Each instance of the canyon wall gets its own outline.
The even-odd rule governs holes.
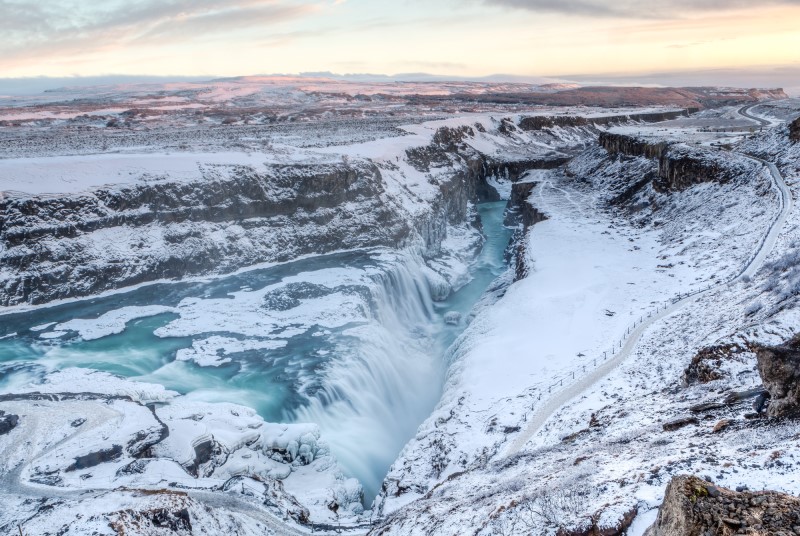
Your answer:
[[[224,273],[257,263],[286,261],[308,254],[322,254],[336,250],[377,246],[398,247],[421,237],[425,250],[435,255],[445,234],[446,223],[466,220],[468,202],[475,197],[474,178],[481,168],[471,173],[469,168],[436,182],[440,192],[425,210],[411,217],[398,200],[388,195],[380,168],[367,160],[344,164],[274,166],[265,173],[244,167],[189,182],[167,181],[106,188],[74,195],[6,197],[0,201],[0,304],[6,306],[24,303],[39,304],[58,299],[78,297],[150,281],[213,273]]]
[[[707,182],[725,183],[745,173],[747,168],[757,165],[739,158],[732,158],[727,154],[719,151],[658,140],[651,140],[623,134],[604,132],[599,135],[599,144],[613,157],[641,157],[658,161],[658,171],[653,180],[653,187],[660,192],[679,191],[696,184]]]

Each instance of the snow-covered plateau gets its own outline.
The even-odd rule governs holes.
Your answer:
[[[742,93],[742,103],[696,111],[674,106],[603,108],[509,105],[482,100],[475,109],[413,108],[402,88],[332,88],[322,81],[278,83],[251,80],[191,88],[102,88],[80,105],[98,115],[83,118],[56,95],[18,99],[0,111],[0,137],[9,141],[0,165],[0,534],[307,534],[311,533],[637,535],[663,523],[658,511],[672,477],[691,473],[724,488],[800,495],[798,425],[792,416],[795,389],[764,364],[769,355],[796,352],[800,327],[800,210],[793,201],[800,176],[800,101],[761,99],[778,94]],[[428,98],[501,89],[426,86]],[[225,117],[252,116],[269,101],[281,111],[258,125]],[[196,111],[217,119],[211,126],[193,122]],[[161,110],[148,123],[145,103]]]

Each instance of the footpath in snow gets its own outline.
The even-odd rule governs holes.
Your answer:
[[[580,394],[599,380],[630,356],[645,331],[657,322],[681,309],[687,304],[706,294],[728,291],[734,283],[745,277],[751,277],[760,267],[773,248],[791,210],[793,205],[791,193],[782,175],[773,164],[758,160],[768,168],[776,190],[779,194],[779,212],[762,241],[758,244],[751,257],[740,272],[729,279],[692,292],[685,292],[672,299],[670,305],[665,305],[663,309],[657,306],[654,314],[651,310],[646,317],[642,317],[638,323],[634,320],[633,329],[627,332],[618,352],[613,355],[604,354],[601,364],[585,375],[579,375],[575,383],[568,383],[566,388],[560,388],[551,396],[546,399],[546,403],[537,407],[532,419],[526,427],[510,446],[507,454],[514,454],[524,447],[553,413],[571,399]]]

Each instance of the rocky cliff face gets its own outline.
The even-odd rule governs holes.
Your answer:
[[[752,534],[796,534],[800,521],[800,498],[771,491],[753,492],[737,492],[719,487],[693,476],[676,476],[668,485],[664,501],[660,509],[656,523],[646,532],[646,536],[690,536]]]
[[[696,184],[707,182],[716,182],[725,183],[742,174],[741,166],[733,163],[728,159],[716,152],[679,145],[672,145],[663,152],[659,160],[658,178],[654,182],[654,187],[661,192],[682,190]]]
[[[800,417],[800,337],[796,336],[782,345],[773,347],[757,347],[756,352],[759,373],[770,396],[770,400],[766,414],[771,417]]]
[[[558,132],[524,133],[510,119],[437,129],[428,145],[400,150],[396,157],[374,160],[317,158],[325,163],[253,166],[231,165],[202,168],[194,179],[175,179],[169,176],[143,179],[129,185],[102,187],[76,194],[45,196],[17,194],[0,197],[0,306],[40,304],[59,299],[80,297],[151,281],[228,272],[258,263],[287,261],[306,254],[323,254],[336,250],[382,246],[394,248],[416,243],[426,257],[438,256],[449,225],[461,225],[468,219],[470,201],[497,199],[497,192],[486,182],[489,176],[515,181],[527,170],[560,165],[568,156],[558,148],[589,136],[588,130],[572,131],[562,141]],[[471,145],[481,135],[487,143],[514,149],[489,158]],[[554,148],[546,152],[528,141],[541,138]]]
[[[562,127],[575,127],[595,125],[606,125],[620,124],[632,121],[649,122],[657,122],[673,120],[697,110],[695,109],[687,109],[678,111],[620,115],[587,118],[578,116],[556,116],[552,117],[544,116],[535,116],[522,118],[518,126],[524,130],[540,130],[545,128]]]
[[[615,155],[639,156],[652,159],[660,159],[662,155],[669,145],[667,142],[654,142],[628,135],[605,132],[602,132],[599,137],[599,144],[610,154]]]
[[[444,224],[466,219],[468,201],[475,197],[474,181],[481,169],[464,166],[463,171],[435,181],[440,193],[426,210],[410,218],[399,202],[388,195],[380,169],[369,161],[344,164],[275,166],[263,173],[244,166],[191,182],[160,181],[127,187],[102,188],[89,193],[51,197],[8,197],[0,201],[0,271],[4,284],[0,290],[0,305],[37,304],[63,298],[83,296],[154,280],[210,273],[224,273],[256,263],[289,260],[308,253],[320,254],[341,249],[380,246],[398,246],[421,236],[426,253],[435,254],[445,234]]]
[[[748,167],[755,169],[755,164],[730,158],[726,155],[717,151],[702,149],[663,141],[643,139],[628,135],[604,132],[599,136],[599,144],[612,156],[640,157],[658,160],[658,174],[653,180],[653,187],[660,192],[679,191],[700,183],[709,182],[725,183],[746,172]]]
[[[547,219],[546,215],[541,212],[528,202],[528,198],[537,184],[535,181],[516,182],[512,186],[505,225],[520,225],[512,240],[513,254],[515,262],[515,281],[522,279],[528,275],[529,269],[525,261],[526,243],[524,239],[530,227]]]

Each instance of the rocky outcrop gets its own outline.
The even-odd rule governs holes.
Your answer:
[[[122,455],[123,449],[121,445],[113,445],[110,447],[92,452],[75,458],[73,463],[64,470],[68,472],[94,467],[103,463],[119,459]]]
[[[602,132],[599,136],[599,144],[610,154],[615,156],[620,155],[635,156],[639,156],[652,159],[660,159],[669,144],[666,142],[655,142],[627,135],[606,132]]]
[[[171,508],[154,508],[146,510],[138,510],[128,509],[111,514],[109,525],[117,534],[123,535],[131,532],[130,527],[135,527],[139,534],[152,534],[161,532],[175,534],[192,534],[192,526],[190,513],[188,507],[175,507]],[[169,493],[171,492],[159,491],[159,493]]]
[[[641,157],[658,161],[658,171],[652,182],[655,189],[660,192],[679,191],[700,183],[709,182],[725,183],[749,171],[748,166],[754,170],[755,164],[738,159],[728,154],[664,141],[644,139],[622,134],[605,132],[600,135],[599,143],[612,157]]]
[[[658,177],[654,182],[655,189],[661,192],[683,190],[695,184],[707,182],[727,182],[741,173],[738,168],[730,165],[729,160],[714,152],[678,145],[674,145],[667,148],[660,157]]]
[[[746,534],[760,535],[795,534],[800,526],[800,498],[776,492],[767,491],[755,492],[738,492],[719,487],[693,476],[675,476],[668,486],[655,524],[646,531],[646,536],[694,536]]]
[[[571,157],[554,155],[549,157],[545,157],[521,159],[511,161],[503,160],[487,159],[483,169],[485,177],[499,177],[504,178],[512,182],[516,182],[521,179],[523,175],[529,171],[539,169],[554,169],[566,163]]]
[[[687,115],[696,109],[674,111],[594,117],[568,116],[534,116],[522,118],[519,123],[520,128],[527,131],[558,127],[577,127],[601,125],[605,126],[625,123],[633,121],[642,122],[658,122],[672,120]]]
[[[799,117],[789,124],[789,136],[791,141],[797,143],[795,142],[800,142],[800,117]]]
[[[515,268],[515,281],[525,278],[529,272],[529,267],[526,260],[526,242],[525,237],[530,227],[547,219],[546,215],[538,210],[527,200],[537,183],[533,181],[525,181],[512,183],[511,194],[504,224],[511,226],[519,226],[512,239],[510,249],[513,253]]]
[[[545,215],[534,207],[528,200],[531,193],[537,184],[535,181],[515,182],[511,189],[511,196],[509,202],[509,214],[506,224],[521,224],[523,227],[523,231],[527,231],[529,227],[547,219]]]
[[[458,167],[466,166],[466,183],[475,190],[471,192],[478,200],[495,201],[500,199],[498,192],[487,182],[486,178],[493,177],[516,182],[528,171],[536,169],[554,169],[568,161],[569,157],[555,153],[551,155],[534,158],[491,158],[479,153],[465,142],[476,136],[476,130],[469,126],[462,126],[457,128],[441,127],[435,131],[430,145],[406,149],[406,157],[409,163],[420,172],[428,173],[437,168]],[[516,127],[505,119],[501,125],[508,125],[507,129]]]
[[[770,396],[767,412],[768,417],[800,417],[800,336],[796,336],[782,345],[773,347],[756,347],[756,353],[758,370],[764,385]]]
[[[0,435],[4,435],[14,429],[18,424],[19,420],[19,416],[12,414],[8,414],[0,409]]]

